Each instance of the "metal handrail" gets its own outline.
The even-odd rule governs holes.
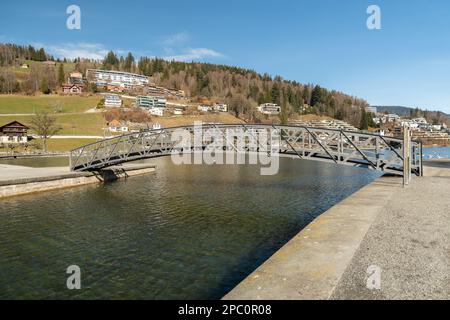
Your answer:
[[[248,130],[280,130],[283,144],[279,147],[281,153],[297,155],[301,159],[327,161],[340,164],[369,167],[373,169],[392,173],[400,175],[404,166],[404,160],[399,151],[403,148],[405,142],[401,139],[381,136],[374,134],[332,129],[313,128],[302,126],[272,125],[257,124],[206,124],[201,127],[202,131],[213,129],[225,135],[226,130],[232,128]],[[192,135],[198,126],[178,126],[165,129],[154,129],[113,137],[72,150],[70,154],[71,160],[71,170],[78,171],[96,170],[120,163],[159,156],[170,155],[173,149],[166,140],[172,132],[181,129],[187,129]],[[422,175],[421,158],[418,164],[414,163],[412,168]],[[421,149],[421,143],[413,140],[411,143],[413,150]],[[366,155],[367,150],[374,150],[374,155]],[[377,158],[377,164],[373,163],[372,158]],[[392,154],[385,154],[384,150],[389,150]],[[379,159],[384,164],[379,166]],[[336,144],[337,150],[332,149]],[[234,142],[227,141],[227,145]],[[398,144],[398,148],[393,146]]]

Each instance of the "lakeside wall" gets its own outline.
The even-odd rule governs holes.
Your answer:
[[[0,181],[0,199],[2,198],[29,194],[33,193],[49,191],[98,183],[105,183],[140,175],[152,173],[156,170],[156,165],[130,165],[132,166],[117,167],[113,167],[101,170],[97,172],[73,172],[65,174],[52,175],[50,174],[46,176],[31,178],[18,179],[6,181]]]
[[[306,227],[222,299],[227,300],[324,300],[329,299],[360,245],[373,222],[377,216],[395,194],[402,189],[402,180],[394,177],[381,177],[334,206],[322,214]]]

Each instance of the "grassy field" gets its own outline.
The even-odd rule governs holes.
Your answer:
[[[70,151],[77,148],[90,143],[96,142],[98,140],[90,139],[48,139],[47,142],[48,152],[65,152]],[[28,152],[37,152],[42,151],[42,140],[36,139],[29,142],[27,149],[23,146],[16,146],[14,150],[15,153]],[[7,146],[0,146],[0,152],[7,152]]]
[[[97,141],[98,140],[88,139],[51,139],[47,141],[48,149],[51,152],[63,152],[72,150],[77,148]],[[41,141],[37,140],[38,143],[41,143]]]
[[[0,114],[30,114],[39,111],[55,112],[56,109],[61,113],[77,113],[84,112],[95,107],[102,97],[98,96],[85,97],[77,96],[70,96],[48,95],[33,96],[11,95],[0,95]]]
[[[106,125],[102,114],[95,113],[87,113],[83,114],[61,114],[55,115],[57,119],[57,124],[61,126],[62,130],[57,135],[84,135],[82,136],[91,135],[99,136],[103,135],[103,129]],[[21,116],[0,116],[0,125],[3,125],[15,120],[29,126],[32,116],[23,115]],[[33,135],[33,130],[29,132]]]
[[[230,124],[239,124],[243,122],[232,115],[228,113],[219,113],[215,114],[210,114],[195,116],[190,116],[168,117],[154,117],[152,122],[158,123],[166,128],[189,125],[194,125],[195,122],[215,123]]]
[[[27,64],[31,67],[33,65],[41,65],[44,63],[42,62],[27,60],[25,60],[21,62],[19,66],[14,67],[10,67],[9,69],[14,72],[20,77],[22,75],[31,73],[30,72],[31,68],[26,69],[22,68],[21,67],[22,64]],[[75,63],[63,63],[65,72],[67,73],[71,72],[75,70]],[[56,64],[55,72],[57,72],[59,65],[59,63]]]

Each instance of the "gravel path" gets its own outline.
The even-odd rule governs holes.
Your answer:
[[[419,179],[414,179],[411,185],[395,194],[386,207],[382,210],[369,230],[330,299],[450,299],[450,169],[426,167],[426,177]],[[375,289],[369,290],[366,286],[369,266],[376,266],[381,268],[381,289]]]

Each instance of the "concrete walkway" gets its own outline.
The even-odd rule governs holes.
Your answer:
[[[450,299],[450,164],[440,163],[426,168],[426,178],[415,178],[409,187],[403,189],[400,178],[382,178],[367,186],[323,214],[312,223],[226,296],[224,300],[259,299],[289,299],[293,300],[308,299]],[[369,290],[366,285],[368,276],[367,270],[371,266],[381,267],[381,290]]]
[[[0,182],[4,182],[13,180],[28,179],[34,178],[49,177],[61,175],[70,174],[70,170],[68,167],[44,168],[35,168],[29,167],[8,165],[0,164]]]
[[[392,198],[378,215],[332,295],[331,299],[450,299],[450,163],[443,161],[432,161],[425,169],[425,177],[421,179],[415,179],[409,187],[402,190]],[[377,266],[381,269],[381,290],[368,290],[366,284],[368,275],[367,268],[372,265]]]
[[[8,165],[0,164],[0,186],[26,183],[30,182],[54,180],[58,179],[83,177],[93,175],[89,172],[72,172],[69,167],[51,167],[37,168],[21,166]],[[103,170],[115,170],[136,171],[149,168],[153,169],[157,166],[150,164],[140,164],[126,163],[120,166],[112,166]]]
[[[51,168],[33,168],[18,166],[0,165],[0,199],[8,197],[23,195],[85,185],[89,184],[110,182],[135,176],[151,173],[155,171],[155,165],[147,164],[135,164],[129,163],[122,166],[114,166],[102,169],[95,172],[70,172],[69,167]]]

